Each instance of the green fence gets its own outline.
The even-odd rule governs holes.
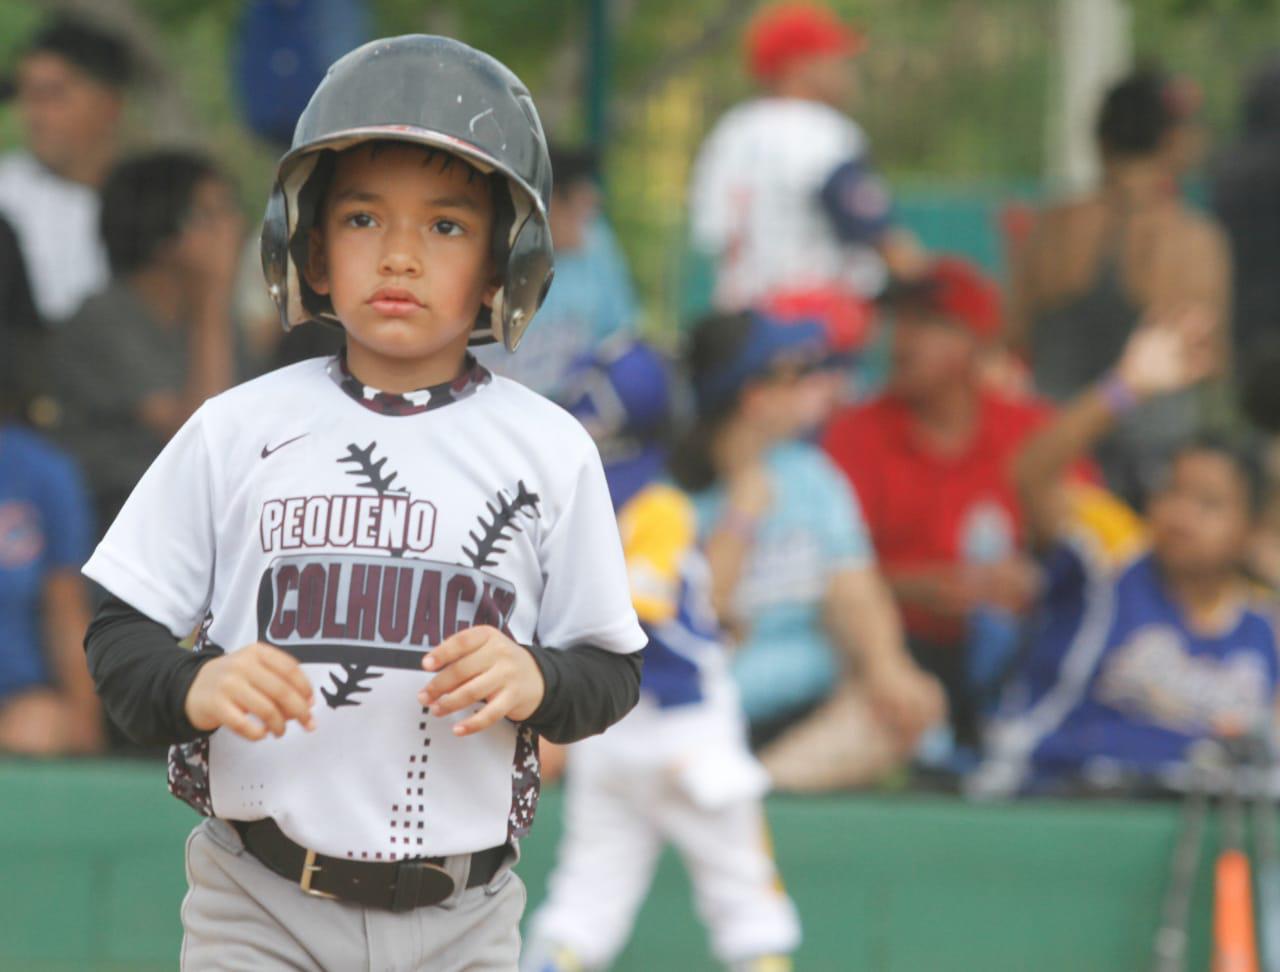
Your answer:
[[[799,970],[874,970],[878,972],[1129,972],[1145,967],[1158,916],[1168,857],[1178,828],[1176,806],[1087,803],[974,806],[939,796],[869,796],[770,800],[769,813],[782,870],[803,917],[806,940],[797,960]],[[174,970],[180,934],[177,911],[185,889],[181,849],[195,815],[166,794],[161,766],[104,762],[50,764],[0,763],[0,971],[25,972]],[[713,969],[679,863],[664,859],[630,947],[617,968],[632,971]],[[560,794],[554,787],[545,794],[536,834],[526,844],[520,872],[529,886],[531,907],[542,897],[559,830]],[[1204,859],[1197,895],[1192,968],[1207,968],[1210,850]]]

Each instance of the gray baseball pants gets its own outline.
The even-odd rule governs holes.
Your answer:
[[[459,890],[443,903],[400,914],[307,895],[297,885],[271,872],[244,849],[238,833],[226,822],[208,818],[190,834],[185,852],[189,890],[181,909],[184,932],[181,959],[182,972],[269,972],[276,969],[322,972],[515,972],[520,950],[519,922],[526,902],[525,887],[509,866],[504,866],[489,885],[465,890],[467,859],[449,867]]]

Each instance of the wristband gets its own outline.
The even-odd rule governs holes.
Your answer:
[[[1120,416],[1132,411],[1139,403],[1139,399],[1130,387],[1116,374],[1112,374],[1105,379],[1099,390],[1112,415]]]

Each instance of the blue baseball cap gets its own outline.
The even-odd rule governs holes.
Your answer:
[[[698,381],[694,391],[699,410],[704,413],[729,403],[750,380],[765,376],[783,362],[794,360],[806,365],[819,365],[828,359],[826,330],[820,322],[807,320],[791,323],[754,311],[744,315],[750,332],[733,358],[721,362]]]
[[[565,408],[582,422],[599,447],[615,510],[621,507],[644,486],[663,475],[667,452],[665,439],[672,419],[673,384],[669,364],[661,352],[642,342],[629,339],[609,342],[592,353],[580,357],[571,368],[566,383]]]

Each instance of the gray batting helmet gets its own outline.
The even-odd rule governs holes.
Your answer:
[[[472,334],[471,344],[500,343],[514,351],[545,295],[553,274],[553,248],[546,215],[552,176],[544,133],[535,107],[525,85],[498,60],[453,39],[428,35],[408,35],[371,42],[343,56],[331,66],[297,123],[291,149],[281,159],[264,220],[261,247],[264,274],[285,330],[312,318],[335,320],[332,303],[309,288],[301,273],[322,187],[312,177],[325,150],[339,151],[362,141],[390,139],[413,143],[455,154],[482,172],[501,175],[510,191],[509,219],[496,219],[494,247],[503,275],[491,312],[483,308]]]

